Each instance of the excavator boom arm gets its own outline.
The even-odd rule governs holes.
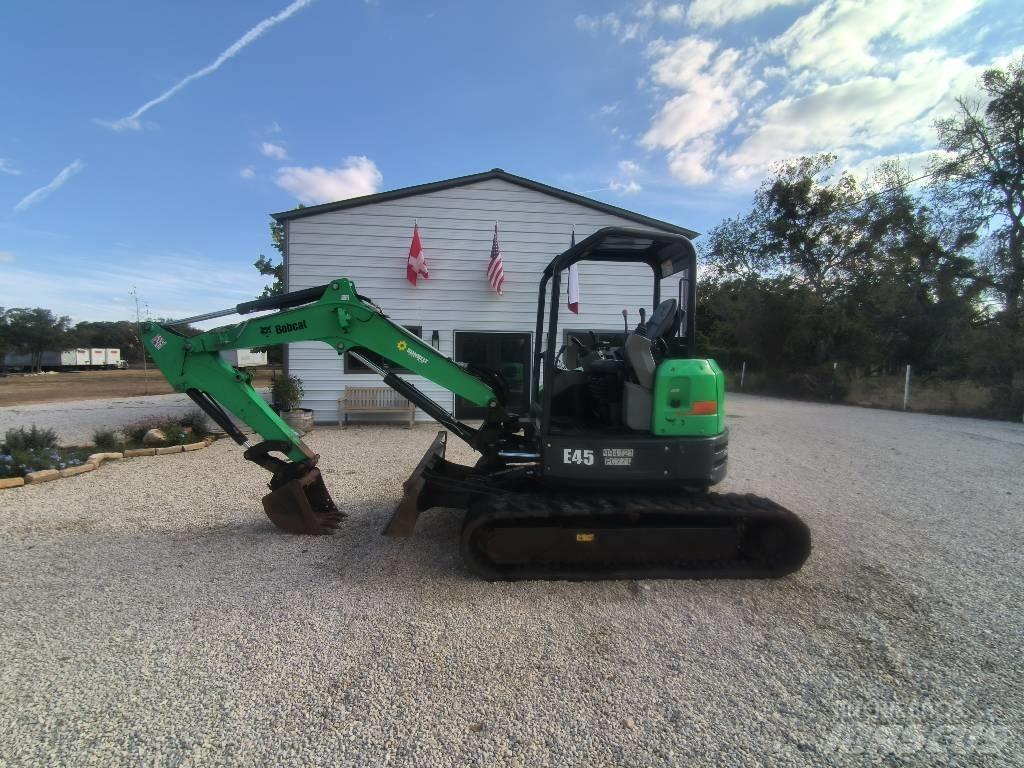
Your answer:
[[[223,350],[271,346],[301,341],[321,341],[342,354],[351,350],[368,350],[482,407],[499,408],[498,394],[487,383],[388,318],[380,309],[359,295],[351,280],[340,278],[323,287],[318,299],[311,300],[320,289],[307,290],[237,306],[239,312],[284,306],[282,310],[186,338],[168,326],[153,323],[144,328],[143,339],[149,353],[173,387],[180,392],[196,392],[234,414],[269,442],[289,444],[288,456],[294,461],[303,461],[309,455],[296,433],[272,410],[250,384],[250,375],[232,367],[218,355]],[[385,381],[415,402],[436,418],[443,421],[452,417],[408,383],[386,370],[381,371]],[[455,431],[465,438],[473,433],[472,429],[454,422]],[[289,308],[289,297],[312,302]]]

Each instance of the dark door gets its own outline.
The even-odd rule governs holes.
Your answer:
[[[491,369],[501,374],[508,387],[507,409],[523,415],[528,411],[530,378],[530,345],[531,335],[527,333],[481,332],[455,331],[455,360]],[[486,408],[476,406],[456,395],[455,416],[461,419],[483,419]]]

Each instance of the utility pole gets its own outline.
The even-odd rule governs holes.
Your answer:
[[[910,392],[911,374],[911,367],[908,363],[906,367],[905,380],[903,404],[903,410],[906,411],[908,406]]]
[[[134,300],[136,312],[137,336],[138,341],[141,352],[144,374],[144,389],[145,395],[149,396],[148,367],[146,357],[146,351],[142,341],[141,330],[141,316],[139,298],[137,288],[134,284],[130,293]]]

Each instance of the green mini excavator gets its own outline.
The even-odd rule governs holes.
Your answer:
[[[150,354],[174,389],[186,394],[243,448],[245,458],[273,473],[262,505],[274,525],[294,534],[330,534],[345,516],[333,502],[317,466],[318,457],[252,387],[250,375],[227,364],[220,351],[316,340],[358,359],[410,402],[444,426],[403,487],[403,495],[383,532],[391,536],[411,536],[420,513],[433,507],[465,511],[460,547],[469,570],[486,579],[775,578],[797,571],[810,553],[810,530],[796,515],[764,497],[708,491],[726,475],[728,440],[724,408],[724,375],[715,361],[696,355],[696,253],[684,236],[617,227],[602,229],[554,258],[542,273],[539,289],[530,403],[524,414],[509,410],[506,384],[497,372],[456,362],[389,319],[350,279],[338,278],[325,285],[243,303],[231,309],[144,328],[143,339]],[[648,264],[653,273],[653,311],[616,346],[585,334],[556,349],[562,273],[574,264],[590,261]],[[429,380],[485,410],[480,425],[465,424],[393,370],[400,367]],[[190,336],[175,331],[174,324],[270,311],[239,323]],[[444,459],[448,432],[469,444],[480,456],[472,467]],[[661,281],[679,275],[679,297],[660,300]],[[238,429],[229,412],[262,438],[254,444]]]

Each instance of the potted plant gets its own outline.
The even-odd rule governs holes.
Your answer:
[[[273,400],[278,409],[283,420],[300,434],[311,431],[314,425],[313,413],[312,409],[298,408],[304,393],[301,380],[294,376],[275,376],[271,389]]]

